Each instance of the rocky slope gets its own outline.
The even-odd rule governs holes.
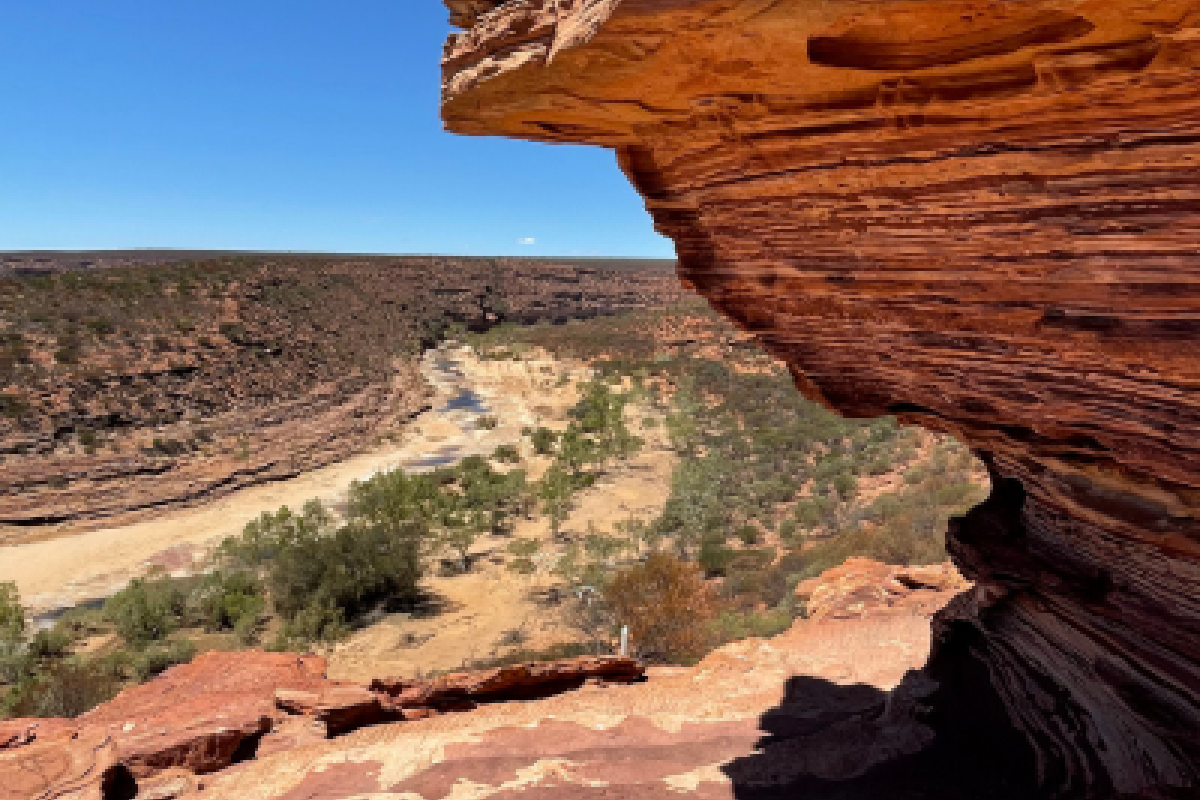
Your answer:
[[[283,800],[377,797],[429,800],[500,797],[660,798],[678,792],[705,798],[766,797],[782,776],[807,782],[819,797],[833,797],[850,780],[859,798],[898,797],[924,769],[954,769],[917,753],[933,737],[928,727],[904,717],[927,685],[911,679],[888,699],[884,694],[920,663],[929,644],[929,617],[961,588],[961,579],[949,566],[906,569],[860,560],[813,580],[803,590],[815,615],[772,640],[752,639],[724,646],[692,667],[645,667],[628,657],[590,657],[447,675],[433,680],[382,678],[363,684],[327,680],[323,658],[279,653],[209,653],[124,693],[76,719],[0,721],[0,799],[71,798],[75,800],[190,797]],[[901,771],[872,769],[899,756],[909,757]],[[979,781],[979,798],[995,796]]]
[[[82,269],[67,263],[43,275],[0,279],[0,542],[38,537],[60,524],[102,520],[106,525],[160,512],[164,506],[202,502],[245,485],[284,478],[341,459],[370,445],[425,405],[429,391],[418,375],[416,355],[452,326],[481,327],[504,321],[557,321],[672,301],[680,294],[674,277],[660,269],[483,259],[263,257],[162,265]]]
[[[801,391],[852,417],[890,413],[966,440],[990,466],[992,498],[953,525],[948,537],[956,562],[977,585],[939,616],[927,675],[939,683],[930,718],[963,755],[1027,777],[1045,794],[1067,797],[1186,797],[1200,790],[1200,602],[1200,259],[1196,248],[1200,191],[1200,7],[1189,0],[1025,2],[922,0],[907,3],[788,0],[517,0],[469,3],[453,1],[454,21],[472,26],[445,43],[442,115],[451,131],[610,146],[662,231],[676,241],[684,279],[790,365]]]

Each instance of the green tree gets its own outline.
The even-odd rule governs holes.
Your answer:
[[[135,578],[122,590],[105,601],[103,608],[104,615],[113,625],[119,635],[129,644],[135,647],[143,647],[152,642],[162,640],[179,627],[187,611],[187,596],[178,582],[165,574],[160,573],[143,578]]]
[[[25,630],[25,612],[21,602],[15,582],[0,582],[0,643],[19,642],[23,641]]]
[[[569,511],[571,495],[574,487],[570,475],[556,462],[549,467],[539,484],[538,495],[542,501],[544,510],[550,521],[550,530],[553,535],[557,536],[560,531],[561,525],[566,518]]]

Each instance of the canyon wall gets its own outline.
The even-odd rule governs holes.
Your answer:
[[[161,514],[166,507],[206,502],[240,487],[291,477],[372,447],[422,409],[431,395],[416,367],[421,349],[456,328],[481,329],[499,322],[564,321],[676,301],[682,294],[666,264],[604,262],[556,263],[535,260],[308,256],[233,256],[173,264],[125,265],[115,253],[110,267],[102,256],[5,261],[29,265],[26,275],[0,276],[0,544],[56,533],[60,527],[106,526]]]
[[[1193,797],[1200,788],[1200,79],[1200,4],[1190,0],[911,0],[447,0],[454,22],[467,28],[446,41],[442,116],[452,132],[607,146],[644,199],[658,230],[676,241],[682,279],[788,363],[802,392],[849,416],[889,415],[963,438],[993,473],[992,498],[950,527],[948,545],[974,587],[939,616],[927,671],[941,686],[926,714],[969,757],[1028,772],[1046,795],[1069,797]]]

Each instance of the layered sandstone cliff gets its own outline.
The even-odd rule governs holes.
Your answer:
[[[963,438],[987,461],[994,483],[992,498],[950,528],[955,561],[977,585],[939,617],[927,673],[941,684],[929,717],[971,757],[985,752],[1009,771],[1026,771],[1044,793],[1070,797],[1185,797],[1200,791],[1200,329],[1200,8],[1194,0],[912,0],[513,0],[449,4],[467,31],[449,37],[444,55],[443,117],[452,131],[610,146],[662,232],[676,240],[682,278],[791,365],[801,392],[853,417],[888,414]]]

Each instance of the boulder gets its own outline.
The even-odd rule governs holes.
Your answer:
[[[951,563],[913,567],[889,565],[870,559],[855,557],[797,585],[796,596],[805,603],[806,615],[814,619],[863,617],[883,613],[923,613],[929,615],[943,607],[954,595],[971,587]]]

